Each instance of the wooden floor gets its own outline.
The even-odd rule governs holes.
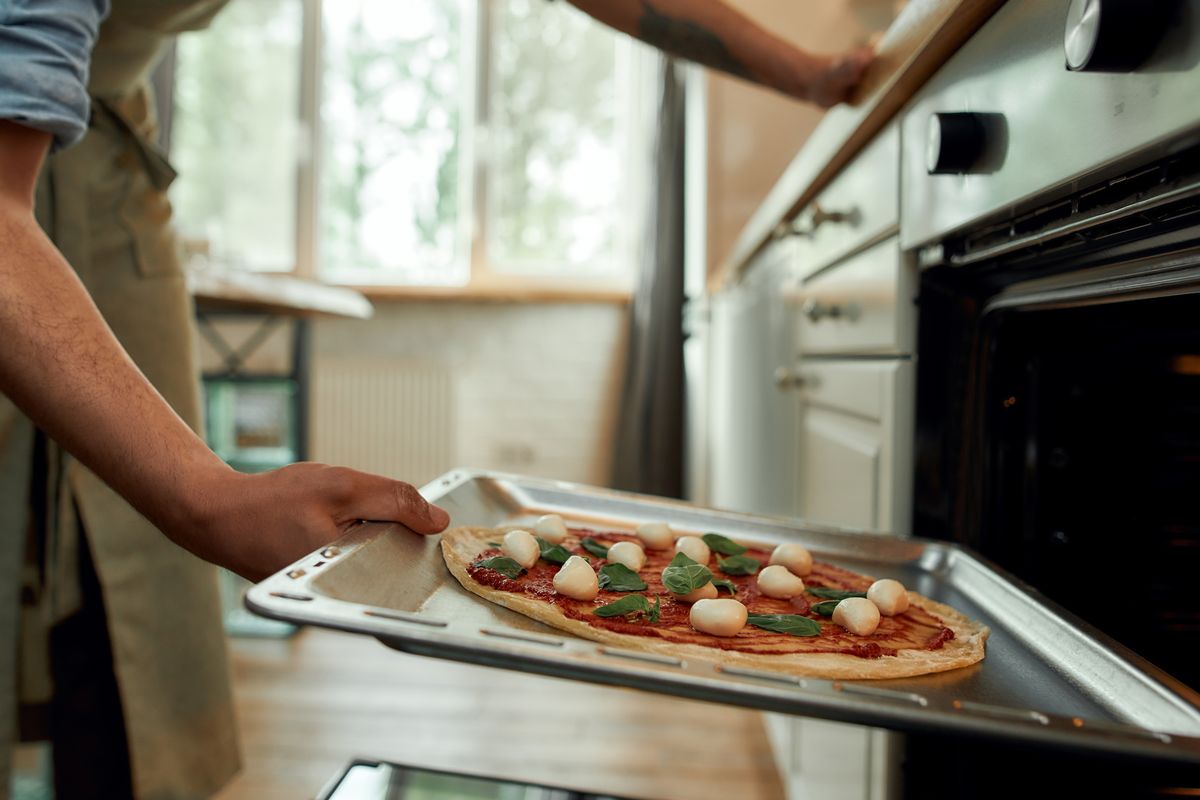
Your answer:
[[[219,800],[297,800],[311,797],[351,759],[371,758],[644,798],[704,800],[776,800],[783,795],[759,713],[734,708],[419,657],[393,651],[369,638],[313,629],[287,640],[241,639],[233,641],[233,667],[245,765],[241,774],[218,796]]]

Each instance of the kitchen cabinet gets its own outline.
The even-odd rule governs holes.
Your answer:
[[[795,237],[800,274],[806,277],[895,232],[899,218],[899,129],[894,125],[883,130],[790,224],[785,224],[780,232],[789,232]]]
[[[918,278],[916,269],[902,259],[896,237],[892,236],[800,281],[793,298],[799,307],[796,347],[804,355],[911,355],[915,349],[915,319],[914,307]],[[802,261],[797,270],[802,271],[805,265]]]
[[[709,502],[716,507],[762,514],[793,516],[797,513],[795,478],[798,454],[794,446],[798,421],[796,394],[789,390],[794,353],[795,308],[785,297],[785,288],[794,282],[794,243],[783,239],[764,250],[743,282],[712,298],[710,331],[712,376],[709,406]]]
[[[902,258],[898,242],[898,132],[890,126],[791,223],[780,227],[774,240],[754,257],[737,284],[712,297],[709,499],[716,506],[749,512],[799,516],[810,522],[852,529],[907,534],[911,509],[916,269]],[[765,720],[788,797],[882,798],[889,796],[899,752],[899,738],[885,731],[767,713]]]
[[[802,515],[811,521],[843,527],[906,534],[911,513],[911,481],[914,369],[909,359],[863,360],[847,359],[803,362],[801,373],[807,387],[799,396],[797,495]]]

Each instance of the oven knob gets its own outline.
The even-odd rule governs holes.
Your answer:
[[[927,169],[930,174],[961,174],[969,172],[977,165],[987,146],[987,127],[981,114],[960,112],[948,113],[937,112],[930,117],[927,135]]]
[[[1072,0],[1067,13],[1064,37],[1064,46],[1067,68],[1072,71],[1129,72],[1139,66],[1158,45],[1169,26],[1172,9],[1172,0]]]

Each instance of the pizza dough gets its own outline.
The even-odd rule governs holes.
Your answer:
[[[988,629],[950,607],[909,591],[910,610],[894,617],[884,617],[875,635],[856,637],[816,614],[809,615],[823,624],[820,637],[797,637],[748,626],[735,637],[722,638],[695,631],[687,622],[688,607],[663,589],[658,577],[671,551],[647,551],[652,558],[638,574],[649,586],[640,593],[652,601],[659,596],[664,615],[660,623],[596,617],[592,611],[631,593],[602,591],[594,600],[574,601],[556,594],[551,581],[559,566],[542,561],[520,578],[512,580],[492,571],[471,567],[482,558],[501,554],[496,546],[510,528],[460,528],[443,533],[442,551],[449,570],[466,589],[487,600],[574,635],[608,645],[688,659],[719,660],[722,664],[834,680],[902,678],[961,668],[982,661]],[[751,613],[805,613],[807,601],[799,597],[790,601],[762,597],[753,587],[755,576],[731,577],[712,564],[713,577],[732,580]],[[805,584],[864,591],[875,579],[817,561]],[[597,567],[608,562],[580,547],[581,539],[589,535],[607,544],[638,540],[630,534],[572,529],[560,545],[571,553],[585,556]],[[770,546],[756,547],[748,540],[749,554],[766,564]],[[824,646],[851,652],[810,652]]]

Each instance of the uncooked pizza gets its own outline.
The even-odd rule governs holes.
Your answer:
[[[966,667],[982,660],[988,629],[946,605],[906,589],[899,581],[885,577],[878,579],[815,559],[801,544],[761,545],[716,534],[679,535],[663,522],[643,523],[632,533],[570,527],[557,515],[546,515],[527,528],[456,528],[443,533],[442,546],[447,566],[465,588],[483,598],[570,633],[602,643],[680,657],[706,657],[727,664],[830,679],[873,679],[906,677]]]

